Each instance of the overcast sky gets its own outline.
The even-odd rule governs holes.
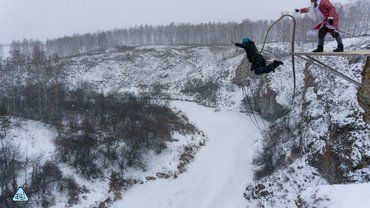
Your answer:
[[[0,43],[5,44],[9,43],[13,40],[32,39],[44,40],[77,33],[81,34],[89,32],[95,32],[99,30],[107,30],[117,28],[125,28],[143,24],[160,25],[166,25],[172,22],[179,23],[224,22],[233,21],[240,22],[244,19],[248,18],[253,20],[264,19],[276,19],[280,16],[281,12],[287,11],[291,12],[294,8],[298,8],[309,5],[309,0],[0,0]],[[331,0],[331,2],[347,2],[352,0]]]

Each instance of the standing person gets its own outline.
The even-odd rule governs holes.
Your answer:
[[[275,72],[275,67],[276,69],[279,65],[283,65],[283,61],[274,60],[272,64],[266,65],[266,61],[264,57],[260,54],[259,54],[255,45],[253,41],[246,37],[242,39],[242,43],[234,43],[235,46],[243,48],[245,50],[248,59],[251,64],[251,71],[254,71],[256,75],[259,75],[265,73]]]
[[[322,21],[322,22],[313,29],[318,30],[318,35],[319,41],[317,49],[312,52],[323,52],[324,39],[326,35],[328,32],[336,39],[337,43],[337,48],[332,52],[341,52],[345,49],[344,48],[341,37],[339,33],[338,25],[339,23],[339,16],[335,8],[330,2],[329,0],[310,0],[313,5],[314,11],[315,9],[316,18]],[[310,8],[308,7],[309,8],[295,9],[296,12],[305,13],[309,12]]]

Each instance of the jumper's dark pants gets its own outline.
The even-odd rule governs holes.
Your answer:
[[[252,65],[251,70],[253,70],[254,71],[256,75],[260,75],[264,73],[268,73],[272,72],[275,68],[272,63],[264,66],[258,66],[254,68],[253,67],[254,63],[252,61]]]

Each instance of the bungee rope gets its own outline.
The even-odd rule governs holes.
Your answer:
[[[253,113],[249,112],[248,114],[252,122],[258,130],[259,130],[262,134],[263,130],[260,125],[256,117],[255,113]],[[253,111],[253,107],[254,109],[252,102],[250,101],[248,96],[244,85],[242,85],[242,90],[243,96],[248,105],[248,107],[249,107],[251,111]],[[253,115],[253,119],[252,117]]]
[[[292,62],[293,80],[293,98],[295,97],[296,85],[295,65],[295,56],[293,55],[295,51],[294,46],[295,48],[295,40],[296,22],[295,17],[289,14],[284,14],[276,21],[270,26],[265,36],[263,44],[261,49],[260,52],[262,54],[269,33],[273,27],[285,17],[289,17],[293,19],[293,29],[292,34],[291,51]]]
[[[293,54],[294,52],[295,33],[296,29],[296,22],[295,18],[292,15],[286,14],[282,16],[270,26],[265,36],[264,40],[260,53],[261,55],[264,50],[264,48],[269,33],[273,27],[275,25],[281,20],[285,17],[290,17],[293,19],[293,23],[292,42],[291,46],[292,48],[292,57],[293,78],[293,84],[294,88],[293,93],[293,100],[295,96],[296,85],[295,66],[295,58]],[[248,104],[251,110],[253,110],[253,107],[252,102],[248,97],[245,87],[244,83],[242,87],[243,96]],[[266,131],[267,128],[262,118],[262,122],[264,129],[263,131],[255,115],[253,113],[253,120],[251,116],[251,118],[252,122],[254,119],[255,125],[261,132]],[[249,88],[253,100],[256,104],[256,99],[254,94],[251,88]],[[229,41],[233,44],[235,44],[235,42],[231,41]],[[249,81],[248,84],[249,86]]]
[[[248,79],[247,81],[247,85],[244,84],[241,86],[244,99],[251,111],[254,111],[254,105],[255,107],[257,102],[255,96],[255,94],[250,86],[250,83]],[[255,126],[260,132],[261,134],[265,134],[267,130],[267,127],[264,121],[261,116],[260,114],[261,125],[257,118],[255,114],[257,112],[251,113],[249,112],[248,114],[252,122]],[[251,101],[247,94],[246,85],[249,90],[250,91],[252,100]],[[253,118],[251,117],[253,116]],[[252,116],[251,115],[252,113]]]

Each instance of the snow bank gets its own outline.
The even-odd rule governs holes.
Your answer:
[[[360,208],[370,208],[370,183],[365,183],[363,184],[358,184],[336,185],[327,185],[307,188],[305,191],[301,192],[300,199],[303,207],[330,208],[347,208],[351,207]]]

